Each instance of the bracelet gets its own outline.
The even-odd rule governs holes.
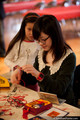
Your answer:
[[[42,79],[43,81],[44,75],[41,71],[37,79],[37,80],[41,81]]]
[[[21,70],[22,68],[19,66],[17,65],[13,67],[13,71],[17,69],[17,68]]]

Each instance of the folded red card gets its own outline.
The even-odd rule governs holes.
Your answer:
[[[46,100],[41,99],[37,99],[39,100],[36,100],[25,105],[25,107],[23,109],[23,113],[27,113],[27,112],[31,114],[36,115],[42,112],[51,108],[52,107],[52,103]]]

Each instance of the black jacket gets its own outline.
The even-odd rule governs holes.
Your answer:
[[[62,64],[61,64],[59,68],[58,66],[59,62],[56,63],[58,64],[55,63],[58,68],[58,69],[59,70],[54,73],[50,74],[51,72],[51,71],[50,67],[46,65],[46,66],[42,68],[41,72],[44,74],[44,78],[42,82],[37,81],[36,78],[32,76],[30,75],[32,74],[27,74],[23,72],[22,79],[26,84],[26,86],[31,84],[32,85],[36,83],[37,82],[38,82],[41,91],[50,93],[57,94],[58,97],[64,99],[66,99],[66,101],[68,104],[75,105],[75,100],[73,90],[73,83],[74,71],[76,67],[76,57],[74,53],[70,53],[64,60],[60,59],[62,60]],[[38,71],[40,67],[41,69],[40,65],[42,65],[42,62],[39,60],[42,60],[38,57],[37,56],[35,62],[34,66]],[[53,65],[53,71],[52,69],[53,73],[55,69],[55,65]]]
[[[4,0],[0,0],[0,19],[4,19],[6,15],[5,14],[4,6],[3,5],[3,1],[6,1]]]

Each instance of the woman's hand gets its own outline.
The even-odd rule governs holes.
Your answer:
[[[40,72],[35,69],[32,65],[29,64],[24,66],[23,65],[22,70],[28,74],[29,73],[33,76],[37,78],[38,77]]]
[[[19,84],[21,79],[21,70],[20,69],[16,69],[15,72],[14,70],[11,76],[11,83],[15,83]]]

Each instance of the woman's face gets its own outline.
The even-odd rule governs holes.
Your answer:
[[[34,41],[34,39],[32,33],[34,23],[27,23],[25,27],[25,40],[28,41]]]
[[[38,42],[40,45],[44,50],[45,51],[49,51],[52,45],[52,41],[50,37],[48,37],[50,36],[44,33],[42,31],[41,34],[38,40]]]

